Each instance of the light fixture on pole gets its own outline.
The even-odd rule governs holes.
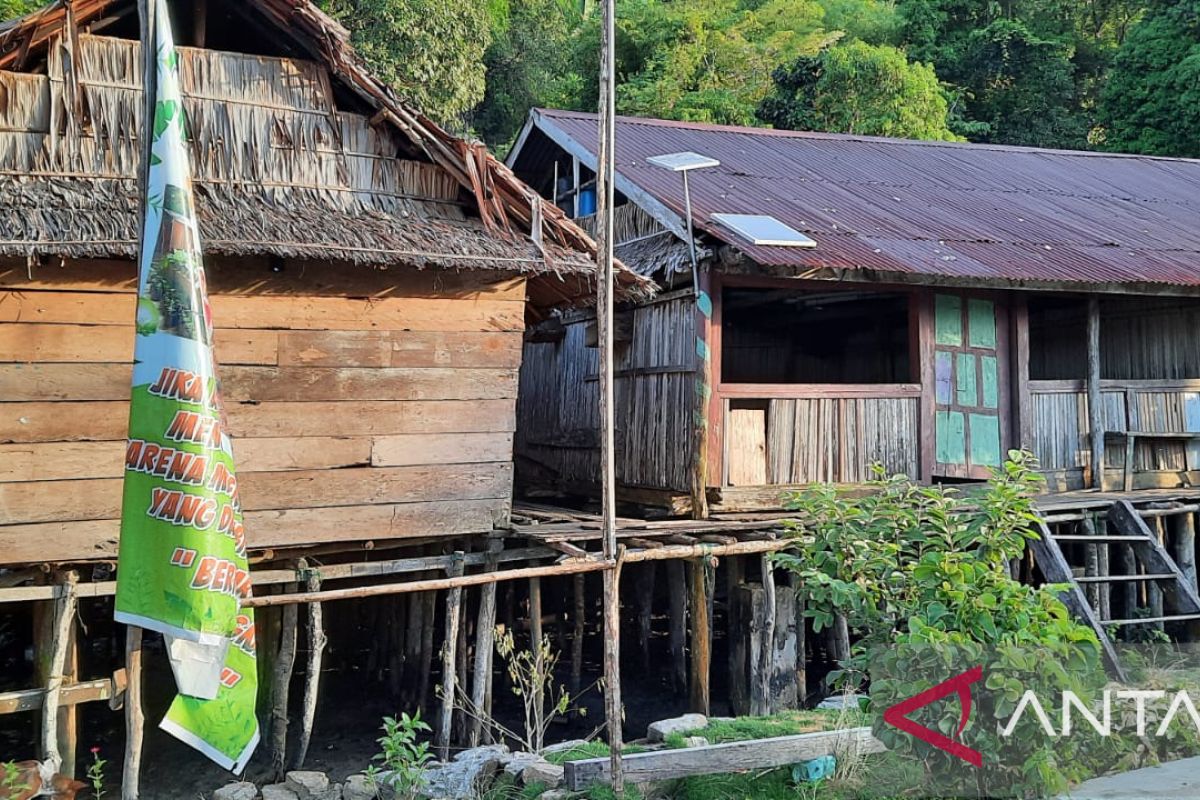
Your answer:
[[[686,222],[687,226],[690,260],[694,276],[697,268],[697,258],[692,219],[692,213],[688,173],[692,170],[719,166],[720,162],[716,159],[690,151],[686,151],[649,157],[645,160],[654,166],[682,173]]]

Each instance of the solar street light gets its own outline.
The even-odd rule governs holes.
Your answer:
[[[654,166],[682,174],[685,210],[688,234],[690,259],[694,277],[697,269],[697,259],[692,220],[692,213],[688,175],[692,170],[719,166],[720,162],[716,159],[690,151],[685,151],[648,157],[645,161]]]

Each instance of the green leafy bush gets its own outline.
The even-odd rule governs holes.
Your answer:
[[[382,766],[372,765],[365,771],[369,782],[379,795],[381,787],[387,787],[397,800],[410,800],[418,796],[427,783],[427,765],[432,759],[428,741],[416,741],[419,734],[431,730],[418,713],[411,716],[404,712],[399,719],[385,716],[382,727],[384,735],[377,740],[382,751],[374,757]]]
[[[845,616],[857,640],[850,659],[833,677],[845,681],[871,672],[870,692],[876,735],[894,751],[924,760],[928,789],[946,793],[1037,794],[1062,790],[1068,780],[1084,776],[1088,770],[1078,740],[1048,741],[1031,715],[1024,715],[1014,737],[1000,737],[1000,721],[1010,718],[1025,690],[1032,689],[1041,697],[1058,697],[1064,689],[1074,691],[1087,702],[1104,680],[1095,633],[1074,621],[1050,588],[1036,589],[1011,579],[1008,561],[1022,556],[1027,539],[1036,536],[1033,494],[1040,482],[1032,455],[1011,450],[1008,461],[979,491],[967,493],[945,486],[919,486],[903,476],[878,475],[864,494],[826,485],[798,493],[790,500],[803,522],[795,530],[795,549],[777,559],[804,579],[808,613],[818,631],[831,623],[836,612]],[[976,691],[974,710],[963,736],[972,748],[991,755],[980,770],[963,768],[963,762],[885,724],[877,712],[978,664],[983,666],[987,691]],[[925,710],[919,722],[954,738],[962,714],[954,698]]]

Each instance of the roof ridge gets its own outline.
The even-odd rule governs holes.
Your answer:
[[[789,130],[772,128],[672,120],[649,117],[618,115],[615,121],[626,124],[739,134],[776,138],[790,138],[810,140],[849,141],[901,146],[943,147],[952,149],[1056,155],[1074,157],[1150,160],[1200,165],[1200,159],[1146,154],[1064,149],[976,142],[958,142],[811,131]],[[597,119],[597,113],[539,107],[534,109],[537,113],[553,118]]]

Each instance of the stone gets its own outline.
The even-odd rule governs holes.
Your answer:
[[[286,774],[284,785],[296,794],[299,800],[341,800],[342,794],[340,784],[331,784],[326,774],[316,771],[293,771]]]
[[[342,800],[377,800],[376,790],[365,774],[356,774],[348,777],[342,787]],[[384,786],[380,786],[379,795],[390,796],[390,791]]]
[[[509,775],[515,778],[519,778],[527,765],[542,760],[541,757],[535,754],[526,752],[514,752],[509,755],[503,763],[503,769]]]
[[[542,751],[543,755],[564,752],[576,749],[588,745],[587,740],[579,739],[573,739],[550,745],[543,747]]]
[[[254,783],[248,782],[235,782],[222,787],[216,790],[212,796],[212,800],[257,800],[258,796],[258,788]]]
[[[261,794],[262,800],[300,800],[299,796],[284,784],[264,785],[261,790]]]
[[[540,784],[548,789],[557,788],[561,783],[564,776],[564,767],[550,762],[544,759],[539,759],[525,766],[521,773],[522,782],[527,786],[535,784]]]
[[[822,709],[843,710],[847,709],[856,711],[862,708],[862,704],[870,699],[865,695],[851,693],[843,694],[833,695],[822,700],[817,706],[818,709]]]
[[[576,794],[564,789],[554,789],[542,793],[539,797],[539,800],[568,800],[576,796]]]
[[[658,721],[650,724],[647,730],[647,739],[652,742],[663,742],[668,735],[675,733],[682,733],[706,727],[709,722],[704,714],[690,713],[673,718]]]
[[[700,736],[690,736],[684,738],[684,746],[688,748],[704,747],[710,744],[709,740],[707,738]]]
[[[427,783],[421,794],[427,798],[471,798],[482,792],[500,768],[509,752],[507,747],[501,744],[473,748],[460,752],[450,762],[432,766],[426,771]]]

